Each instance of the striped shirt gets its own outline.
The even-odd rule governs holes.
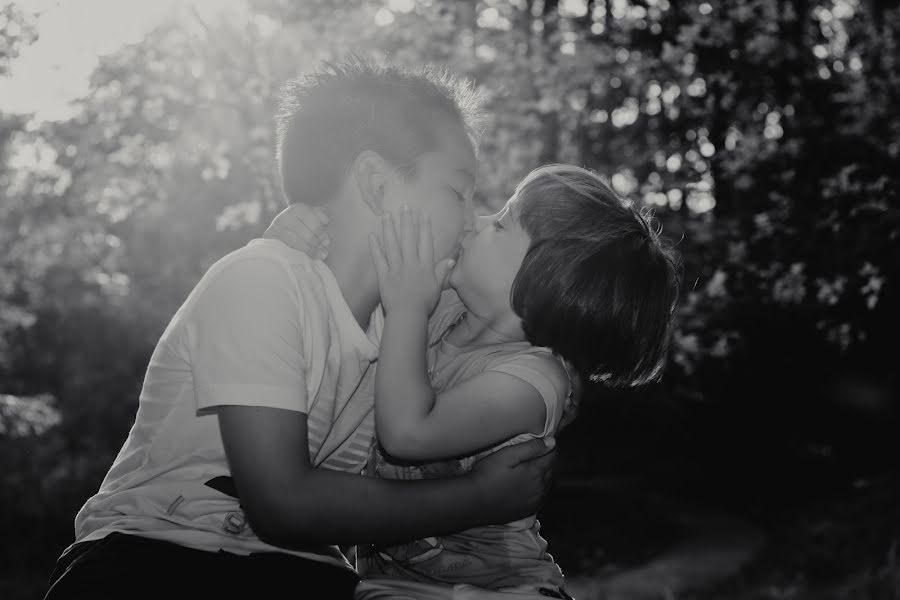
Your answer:
[[[422,591],[463,584],[495,590],[525,585],[546,585],[560,589],[565,584],[562,571],[547,551],[547,543],[540,534],[540,522],[533,515],[518,521],[500,525],[474,528],[447,536],[434,536],[394,546],[364,547],[360,549],[359,570],[364,579],[377,579],[381,589],[391,589],[391,581],[399,581],[402,589],[409,581],[424,585],[414,597],[432,597]],[[477,460],[505,446],[554,434],[574,409],[577,401],[567,368],[548,348],[536,347],[525,341],[475,347],[456,347],[446,339],[446,334],[463,316],[464,307],[454,294],[446,292],[428,325],[427,363],[432,366],[429,372],[431,386],[438,395],[469,379],[488,371],[503,372],[527,382],[540,393],[546,408],[544,427],[539,435],[523,433],[493,447],[468,456],[415,464],[392,460],[374,443],[366,474],[388,479],[411,480],[453,477],[468,472]],[[396,597],[407,597],[395,589]],[[457,597],[448,591],[446,597]]]

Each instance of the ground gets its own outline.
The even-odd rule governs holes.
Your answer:
[[[826,600],[900,600],[900,474],[885,474],[858,480],[829,497],[767,519],[755,519],[650,491],[633,481],[561,481],[547,504],[542,522],[554,556],[564,566],[570,582],[570,593],[578,600],[735,600],[768,599]]]

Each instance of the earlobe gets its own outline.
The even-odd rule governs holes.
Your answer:
[[[367,151],[361,153],[354,162],[353,169],[353,174],[361,199],[375,215],[381,215],[384,211],[383,204],[386,180],[383,170],[383,160],[375,152]]]
[[[370,181],[368,186],[360,190],[362,199],[372,212],[376,215],[381,216],[384,211],[383,205],[384,195],[384,189],[385,185],[383,179],[379,174],[372,178],[377,181]]]

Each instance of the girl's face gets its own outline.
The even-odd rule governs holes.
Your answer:
[[[493,215],[476,218],[475,230],[462,240],[462,248],[455,267],[450,276],[450,283],[457,291],[464,302],[470,306],[479,306],[491,311],[501,311],[510,308],[510,290],[531,242],[529,234],[519,225],[516,209],[516,199],[514,195],[499,212]]]

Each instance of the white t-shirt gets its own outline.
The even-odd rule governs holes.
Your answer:
[[[374,432],[373,413],[374,366],[385,318],[380,306],[372,315],[368,333],[361,330],[327,265],[274,240],[259,239],[221,259],[210,268],[175,315],[155,348],[146,374],[135,422],[127,439],[97,493],[85,503],[75,520],[76,542],[95,540],[115,531],[174,542],[187,547],[240,554],[280,551],[351,568],[336,545],[304,552],[283,550],[262,542],[250,528],[236,498],[228,493],[229,470],[214,409],[223,405],[264,406],[307,413],[310,460],[314,466],[357,473],[363,469]]]

